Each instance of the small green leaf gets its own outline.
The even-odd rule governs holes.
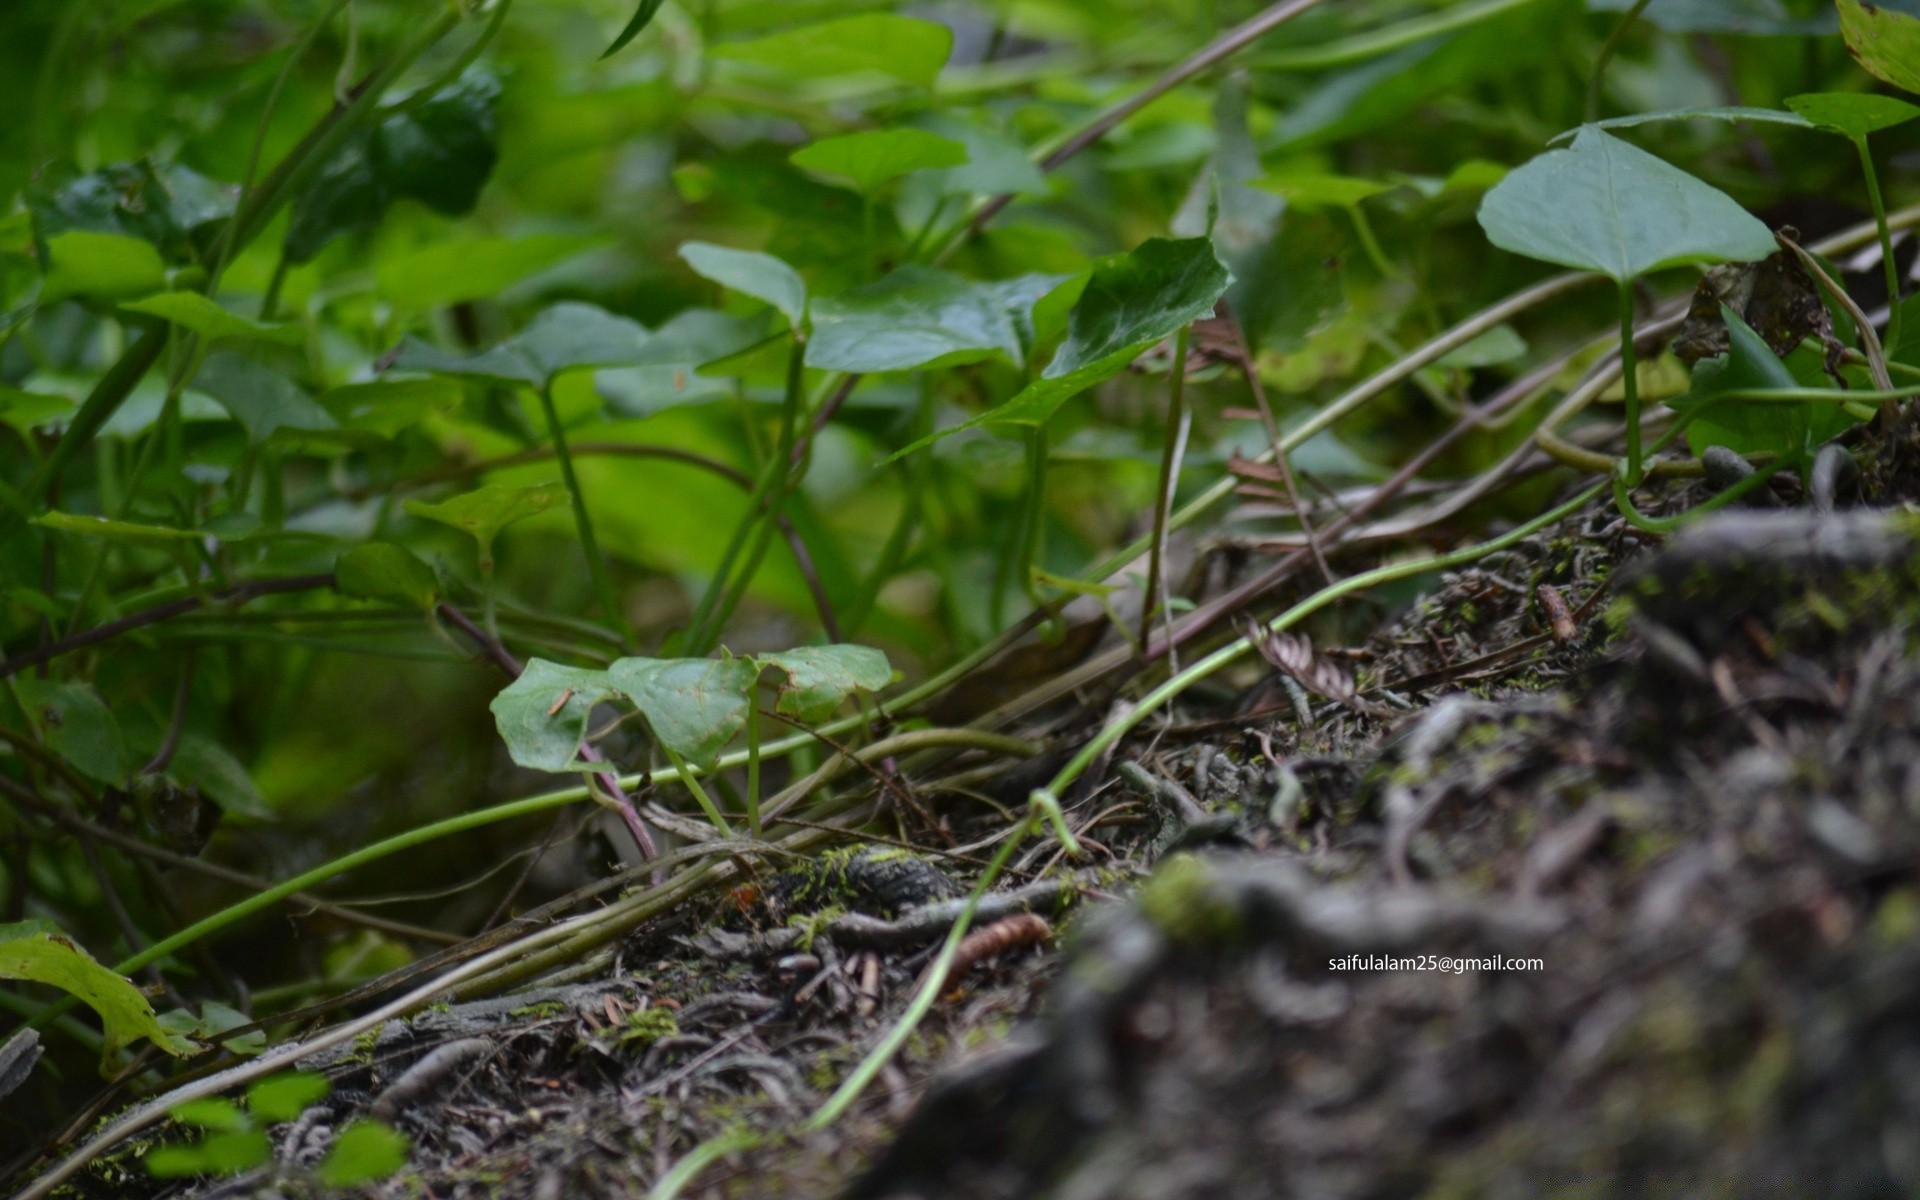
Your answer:
[[[602,55],[603,59],[612,56],[629,43],[650,24],[663,4],[665,0],[640,0],[634,15]]]
[[[1019,366],[1032,339],[1032,310],[1037,301],[1066,277],[1051,275],[1028,275],[1000,283],[980,283],[934,268],[908,265],[877,282],[836,296],[816,299],[812,307],[813,331],[806,350],[809,367],[866,373],[956,365],[1000,354]]]
[[[272,1152],[270,1140],[265,1132],[255,1129],[244,1129],[213,1134],[192,1145],[157,1147],[147,1155],[145,1161],[148,1172],[156,1178],[175,1178],[198,1175],[234,1176],[269,1162]]]
[[[410,1143],[405,1135],[385,1124],[374,1120],[360,1120],[345,1126],[318,1168],[317,1175],[321,1182],[332,1187],[352,1187],[385,1178],[405,1166]]]
[[[590,238],[558,234],[538,234],[514,238],[468,238],[436,243],[382,261],[376,274],[380,293],[406,312],[422,312],[477,298],[490,297],[532,275],[598,245]]]
[[[1861,0],[1838,0],[1841,31],[1850,53],[1869,74],[1912,93],[1920,93],[1920,17],[1891,6],[1865,3]]]
[[[285,243],[287,258],[295,264],[308,262],[334,237],[374,226],[397,199],[414,199],[445,215],[459,215],[472,209],[496,159],[498,80],[477,69],[431,97],[399,105],[374,124],[351,135],[306,188],[296,195]]]
[[[167,271],[158,251],[150,243],[128,236],[73,229],[47,238],[46,276],[40,298],[47,304],[67,298],[82,298],[105,302],[123,301],[165,289]]]
[[[798,327],[804,322],[807,306],[807,288],[805,282],[791,266],[770,254],[735,249],[702,242],[687,242],[680,247],[679,256],[700,276],[725,287],[768,303],[785,316],[791,326]]]
[[[207,1097],[184,1103],[171,1110],[171,1116],[178,1122],[208,1131],[228,1131],[252,1128],[253,1124],[246,1113],[236,1104],[221,1097]]]
[[[436,503],[412,500],[404,502],[404,509],[413,515],[465,530],[477,540],[482,564],[491,564],[493,543],[502,529],[514,523],[564,505],[569,501],[566,489],[557,480],[529,486],[489,485]]]
[[[251,1085],[247,1093],[247,1106],[253,1117],[270,1124],[294,1120],[308,1108],[327,1096],[331,1090],[331,1083],[323,1076],[311,1072],[287,1071],[264,1078]]]
[[[1490,240],[1503,249],[1560,265],[1601,272],[1622,283],[1654,270],[1685,264],[1760,260],[1778,249],[1768,228],[1725,194],[1635,147],[1592,128],[1581,128],[1570,148],[1548,151],[1513,171],[1484,197],[1478,217]]]
[[[1746,402],[1716,399],[1729,391],[1804,387],[1804,383],[1730,307],[1722,306],[1731,345],[1728,353],[1695,363],[1689,394],[1668,403],[1682,414],[1706,409],[1687,428],[1688,443],[1697,454],[1716,444],[1743,454],[1762,452],[1797,455],[1830,438],[1855,421],[1836,405],[1805,403]]]
[[[427,414],[452,408],[463,399],[464,389],[456,379],[442,377],[426,379],[383,379],[335,387],[322,394],[318,401],[344,428],[367,431],[391,436],[414,426]]]
[[[536,658],[529,661],[520,677],[496,695],[490,707],[514,763],[532,769],[556,772],[583,769],[577,757],[594,707],[618,694],[607,672],[578,668]]]
[[[607,678],[639,708],[657,741],[696,766],[710,766],[728,742],[744,728],[759,670],[751,659],[678,659],[622,658],[608,667]]]
[[[954,34],[946,26],[930,21],[884,13],[868,13],[811,24],[748,41],[722,43],[709,47],[711,57],[750,64],[791,77],[816,78],[863,74],[883,75],[921,86],[931,84],[951,54]]]
[[[468,356],[454,355],[411,338],[403,344],[393,363],[396,368],[495,380],[542,389],[567,370],[622,365],[635,361],[648,334],[639,324],[590,304],[568,301],[545,309],[519,333],[484,352]]]
[[[306,336],[298,326],[284,323],[264,323],[232,313],[199,292],[176,291],[157,294],[122,304],[124,310],[158,317],[210,340],[227,339],[251,339],[298,346]]]
[[[264,821],[275,817],[244,764],[220,743],[202,734],[188,732],[183,734],[168,770],[168,776],[183,785],[195,789],[228,815]],[[209,1002],[206,1008],[220,1007]]]
[[[34,392],[0,384],[0,421],[24,434],[55,424],[71,414],[78,407],[74,401],[65,396],[49,393]]]
[[[1816,125],[1852,137],[1861,137],[1908,122],[1920,115],[1920,107],[1892,97],[1863,93],[1814,93],[1788,97],[1785,102],[1788,107]]]
[[[17,683],[22,704],[30,709],[33,722],[41,731],[46,746],[87,777],[116,786],[124,783],[130,766],[128,752],[113,713],[92,686],[86,683],[31,679]]]
[[[964,144],[917,128],[864,131],[821,139],[791,154],[792,163],[819,176],[851,183],[857,191],[870,196],[891,180],[915,171],[962,166],[969,161]]]
[[[268,366],[225,350],[208,354],[194,380],[193,387],[216,400],[242,424],[254,444],[261,444],[280,431],[327,431],[339,428],[333,417],[292,380]]]
[[[202,1001],[198,1015],[184,1008],[170,1010],[158,1016],[159,1023],[173,1034],[202,1042],[217,1044],[221,1050],[244,1056],[258,1055],[267,1048],[267,1034],[262,1030],[222,1037],[229,1032],[252,1023],[252,1019],[229,1006],[215,1001]]]
[[[361,598],[392,600],[430,611],[440,601],[439,583],[431,568],[405,547],[389,542],[371,542],[357,546],[340,556],[335,567],[336,587],[344,594]]]
[[[834,644],[825,646],[796,648],[788,651],[756,656],[759,664],[780,669],[787,677],[777,696],[775,711],[807,723],[825,720],[855,691],[876,691],[890,684],[894,673],[883,651],[853,644]]]
[[[52,511],[34,518],[33,524],[65,532],[100,537],[112,540],[189,541],[209,536],[205,530],[193,530],[123,521],[91,515]]]
[[[66,992],[93,1009],[102,1019],[105,1055],[111,1056],[125,1046],[144,1037],[169,1054],[184,1056],[198,1049],[161,1026],[144,997],[131,982],[102,966],[50,923],[31,920],[0,926],[0,979],[17,979],[46,984]]]
[[[1292,173],[1266,177],[1255,181],[1255,186],[1284,196],[1292,205],[1308,210],[1327,207],[1350,208],[1373,196],[1394,190],[1395,185],[1344,175],[1317,173]]]

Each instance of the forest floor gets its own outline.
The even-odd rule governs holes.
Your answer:
[[[1862,471],[1834,497],[1773,496],[1773,508],[1731,510],[1663,543],[1628,528],[1605,501],[1456,575],[1362,644],[1346,650],[1279,646],[1296,670],[1153,720],[1063,801],[1092,857],[1075,865],[1045,841],[1015,861],[998,913],[1035,912],[993,924],[988,944],[850,1115],[816,1132],[804,1120],[903,1012],[960,893],[1034,780],[1031,769],[976,785],[984,804],[913,834],[925,858],[876,842],[813,868],[705,899],[633,934],[590,976],[395,1021],[327,1063],[335,1094],[275,1137],[283,1163],[314,1162],[345,1119],[371,1108],[413,1137],[411,1165],[368,1196],[638,1197],[696,1144],[745,1127],[783,1135],[709,1167],[681,1194],[722,1196],[1157,1197],[1815,1194],[1864,1197],[1920,1194],[1920,586],[1902,514],[1920,478],[1920,421],[1852,438]],[[305,1185],[266,1171],[217,1184],[159,1185],[130,1165],[135,1149],[92,1171],[78,1195],[302,1195]],[[1416,960],[1367,970],[1335,963],[1351,955]],[[1674,512],[1701,497],[1694,484],[1652,506]]]

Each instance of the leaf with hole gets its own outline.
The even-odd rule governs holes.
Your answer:
[[[134,1042],[145,1038],[170,1055],[186,1056],[199,1048],[162,1027],[143,995],[130,981],[103,966],[50,923],[38,919],[0,925],[0,978],[47,984],[65,992],[94,1010],[101,1018],[104,1036],[104,1053],[108,1058]]]
[[[969,162],[964,144],[920,129],[902,128],[857,132],[818,140],[791,154],[793,164],[831,181],[850,183],[854,189],[869,197],[894,179],[916,171],[958,167]]]
[[[546,388],[560,375],[570,370],[620,365],[635,361],[648,334],[641,325],[591,304],[566,301],[543,310],[519,333],[483,352],[462,357],[409,337],[394,359],[394,368],[526,385],[536,389]]]
[[[405,510],[416,516],[465,530],[477,540],[482,567],[491,569],[493,543],[501,531],[511,524],[567,504],[569,494],[559,481],[550,481],[528,486],[493,484],[437,502],[409,500],[404,503]]]
[[[703,659],[657,659],[635,657],[618,659],[607,670],[608,679],[638,707],[657,741],[695,766],[710,766],[724,748],[745,726],[759,669],[752,660],[741,658]]]
[[[804,322],[807,306],[807,287],[800,275],[787,263],[773,255],[755,251],[747,251],[701,242],[687,242],[680,247],[679,256],[700,276],[729,289],[765,302],[785,316],[791,326],[798,327]]]
[[[1789,108],[1817,126],[1854,139],[1903,124],[1920,116],[1920,107],[1896,98],[1867,93],[1812,93],[1788,97],[1785,102]]]
[[[513,761],[524,768],[554,772],[589,769],[577,758],[594,707],[618,695],[607,672],[580,668],[535,658],[527,662],[521,676],[496,695],[489,707]]]
[[[830,716],[849,697],[859,691],[875,692],[891,683],[894,674],[884,652],[873,648],[849,644],[836,644],[758,655],[755,660],[762,666],[779,669],[787,677],[778,689],[775,711],[807,723],[816,723]]]
[[[1778,249],[1768,228],[1723,193],[1654,156],[1596,129],[1582,128],[1569,148],[1548,151],[1512,172],[1484,196],[1478,220],[1496,247],[1571,268],[1597,271],[1623,283],[1655,270],[1679,265],[1763,259]]]

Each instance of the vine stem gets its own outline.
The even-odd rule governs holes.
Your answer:
[[[1643,478],[1640,399],[1638,394],[1637,361],[1634,324],[1634,301],[1631,282],[1623,280],[1618,284],[1619,304],[1621,379],[1623,391],[1626,428],[1627,475],[1626,482],[1628,487],[1638,486]]]
[[[633,641],[634,633],[617,599],[603,553],[597,539],[552,394],[552,378],[539,389],[539,396],[559,469],[570,498],[577,531],[587,558],[589,570],[598,600],[606,616],[622,634],[627,643]]]
[[[1622,43],[1649,4],[1651,0],[1637,0],[1615,25],[1598,54],[1588,85],[1585,102],[1585,114],[1588,121],[1597,120],[1602,97],[1601,93],[1607,68]]]
[[[1143,598],[1139,644],[1143,648],[1149,643],[1154,612],[1163,587],[1169,520],[1177,484],[1179,450],[1184,440],[1186,364],[1190,346],[1191,324],[1181,327],[1175,340],[1171,370],[1169,402],[1152,526],[1148,573]]]
[[[1859,157],[1874,216],[1888,292],[1889,316],[1887,345],[1898,348],[1902,339],[1901,285],[1884,202],[1866,135],[1851,136]]]

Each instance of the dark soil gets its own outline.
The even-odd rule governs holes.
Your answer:
[[[695,1145],[743,1126],[789,1135],[711,1167],[682,1194],[711,1196],[1010,1197],[1920,1195],[1920,589],[1907,517],[1915,432],[1912,424],[1860,447],[1862,505],[1819,516],[1797,496],[1704,522],[1663,546],[1628,529],[1603,503],[1501,556],[1443,580],[1432,595],[1353,651],[1273,646],[1288,669],[1149,725],[1068,805],[1095,858],[1077,874],[1046,844],[1023,856],[999,913],[1030,909],[1071,928],[1059,953],[1023,933],[956,981],[902,1056],[847,1118],[824,1132],[795,1131],[902,1010],[982,846],[921,859],[880,845],[837,859],[837,877],[797,876],[713,898],[631,938],[597,977],[420,1015],[327,1064],[335,1096],[276,1134],[280,1165],[224,1184],[161,1188],[125,1156],[83,1185],[85,1195],[292,1195],[344,1120],[373,1108],[413,1136],[413,1163],[367,1195],[549,1198],[639,1196]],[[950,830],[962,843],[1005,828],[991,813]],[[1414,967],[1337,964],[1350,956],[1430,960]],[[997,793],[1012,804],[1032,781],[1014,778]]]

